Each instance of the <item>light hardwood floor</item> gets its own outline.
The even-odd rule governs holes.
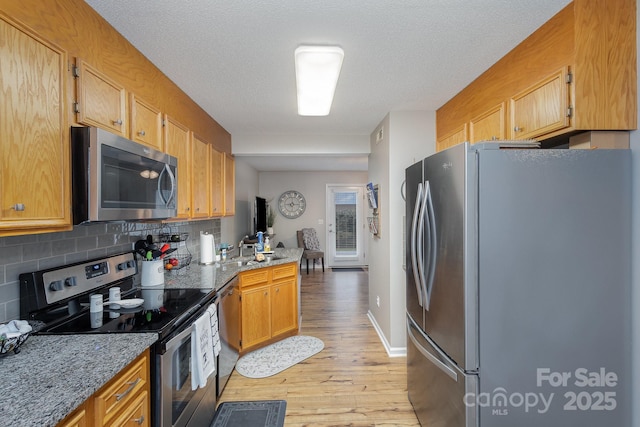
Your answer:
[[[303,271],[301,293],[302,322],[299,334],[313,336],[324,340],[325,347],[321,352],[301,363],[269,378],[251,379],[243,377],[234,371],[221,397],[221,401],[261,400],[283,399],[287,401],[285,427],[314,426],[420,426],[407,397],[406,372],[406,358],[388,356],[366,314],[368,309],[368,273],[364,271],[325,271],[318,268],[307,276]]]

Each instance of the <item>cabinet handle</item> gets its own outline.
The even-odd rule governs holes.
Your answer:
[[[190,207],[187,207],[186,210],[187,212],[190,211]]]
[[[518,127],[520,126],[515,126],[514,128],[514,132],[518,132],[522,131],[522,128]]]
[[[12,209],[16,211],[24,211],[25,209],[25,205],[21,203],[18,203],[11,206],[11,210]]]
[[[114,120],[113,123],[115,125],[122,125],[123,123],[121,119],[116,119],[118,120]]]
[[[139,377],[133,382],[129,382],[126,384],[130,384],[129,388],[122,393],[118,394],[115,394],[116,398],[116,401],[119,401],[131,392],[135,387],[142,379]]]
[[[264,296],[268,296],[268,292],[266,290],[264,293]]]
[[[141,417],[136,419],[132,419],[132,421],[140,425],[142,425],[144,421],[144,416],[142,415]]]
[[[138,132],[138,135],[141,136],[145,136],[146,134],[144,130],[142,130]]]

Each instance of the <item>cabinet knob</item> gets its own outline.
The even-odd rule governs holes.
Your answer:
[[[145,136],[146,134],[144,130],[140,130],[138,133],[139,136]]]
[[[116,119],[118,120],[114,120],[113,123],[115,125],[121,125],[123,124],[122,119]]]
[[[268,292],[265,291],[264,294],[264,296],[268,296]]]
[[[18,204],[15,204],[10,208],[16,211],[24,211],[25,209],[25,205],[21,203],[16,203]]]
[[[514,132],[518,132],[522,131],[522,128],[518,127],[520,126],[515,126],[514,128]]]
[[[186,210],[187,212],[190,211],[190,207],[187,207]]]
[[[144,419],[145,419],[143,415],[141,417],[136,419],[132,419],[132,421],[140,425],[142,425],[144,421]]]

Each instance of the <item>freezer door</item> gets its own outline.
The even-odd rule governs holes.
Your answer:
[[[475,154],[469,150],[466,142],[440,152],[425,159],[423,172],[425,185],[428,189],[425,223],[425,272],[428,304],[425,308],[425,320],[424,329],[428,336],[464,371],[472,371],[478,369],[476,340],[477,334],[477,292],[476,281],[477,275],[476,250],[476,207],[475,196],[477,186],[473,184],[476,179],[476,167]]]
[[[478,385],[478,375],[466,375],[455,366],[446,356],[441,353],[411,319],[407,317],[407,361],[408,395],[418,418],[422,426],[435,427],[476,427],[478,418],[477,407],[474,403]]]
[[[419,221],[420,213],[423,204],[424,196],[424,186],[422,173],[423,169],[422,162],[419,162],[406,169],[406,212],[405,210],[407,236],[406,237],[406,305],[407,313],[422,327],[424,323],[423,307],[424,303],[423,287],[424,275],[422,274],[424,263],[422,256],[422,240],[423,236],[420,232],[421,225]]]

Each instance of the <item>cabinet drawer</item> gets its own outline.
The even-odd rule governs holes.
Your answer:
[[[244,272],[240,274],[240,286],[243,287],[249,286],[257,284],[266,283],[269,281],[269,269],[263,268],[254,271]]]
[[[149,401],[147,392],[143,391],[133,400],[131,402],[114,421],[109,427],[125,427],[150,426],[149,413]]]
[[[148,381],[148,374],[149,370],[147,357],[142,357],[127,368],[109,384],[95,395],[95,416],[98,420],[103,419],[103,425],[108,425],[112,418],[121,412],[132,398],[145,388]]]
[[[296,263],[286,264],[287,265],[276,266],[272,267],[272,280],[278,280],[282,278],[288,277],[295,276],[296,272]]]

